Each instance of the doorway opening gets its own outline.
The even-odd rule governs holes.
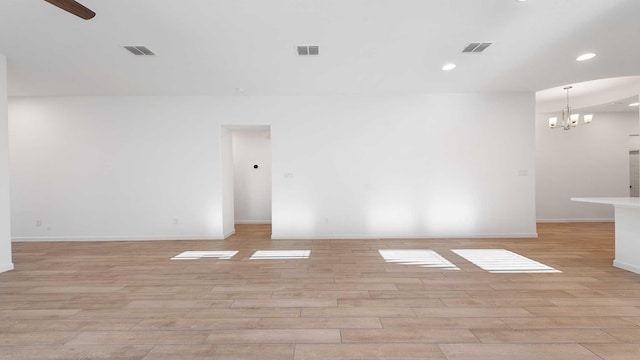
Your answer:
[[[629,158],[630,180],[630,197],[640,197],[640,151],[636,150],[634,151],[629,151]]]
[[[222,133],[222,150],[223,224],[225,237],[235,233],[236,229],[245,232],[251,228],[258,227],[263,231],[270,227],[272,216],[272,174],[270,126],[239,126],[223,126]]]

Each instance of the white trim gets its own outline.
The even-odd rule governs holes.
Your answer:
[[[6,264],[0,265],[0,273],[12,270],[14,269],[14,265],[13,263],[10,263]]]
[[[633,272],[637,274],[640,274],[640,267],[617,260],[614,260],[613,265],[614,266],[622,269],[625,270]]]
[[[536,221],[539,223],[567,223],[600,222],[614,222],[614,218],[580,218],[576,219],[537,219]]]
[[[342,239],[349,240],[361,239],[365,240],[372,239],[456,239],[479,238],[538,238],[538,233],[500,233],[498,234],[464,234],[446,235],[438,236],[430,234],[416,235],[396,234],[398,235],[380,234],[342,234],[320,235],[314,235],[302,234],[298,235],[284,234],[272,234],[271,239],[274,240],[312,240],[316,239],[321,240],[325,239],[336,240]]]
[[[315,235],[305,234],[272,234],[271,240],[296,240],[331,239],[344,239],[348,240],[359,239],[453,239],[476,238],[538,238],[538,233],[496,233],[494,234],[463,234],[445,235],[439,236],[431,234],[412,235],[402,234],[319,234]],[[235,234],[235,229],[219,237],[204,235],[176,236],[172,235],[160,236],[88,236],[84,237],[76,236],[28,237],[16,237],[12,238],[12,242],[56,242],[105,241],[139,241],[182,240],[223,240]]]
[[[235,224],[257,224],[255,225],[262,224],[272,224],[272,221],[270,220],[235,220]]]
[[[78,236],[63,236],[41,237],[13,237],[12,242],[60,242],[67,241],[71,242],[76,241],[148,241],[171,240],[223,240],[223,237],[206,235],[195,235],[183,236],[168,235],[164,236],[88,236],[84,237]]]

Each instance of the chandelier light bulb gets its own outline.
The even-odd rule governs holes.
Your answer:
[[[584,115],[584,123],[586,124],[590,124],[592,122],[593,118],[593,114],[586,114],[588,115]]]
[[[553,117],[549,118],[549,127],[551,128],[555,128],[557,125],[558,118],[556,117]]]
[[[571,114],[570,117],[570,122],[572,127],[574,127],[578,125],[579,118],[579,114]]]

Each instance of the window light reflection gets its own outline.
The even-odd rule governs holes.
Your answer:
[[[214,258],[222,260],[230,259],[238,253],[238,251],[186,251],[182,253],[175,256],[170,260],[195,260],[203,258]]]
[[[528,258],[504,249],[462,249],[451,251],[471,262],[484,270],[493,273],[558,273],[562,272],[551,267]]]
[[[260,250],[255,252],[250,258],[252,260],[259,260],[286,259],[309,259],[311,250]]]
[[[413,265],[422,267],[446,269],[447,270],[460,270],[459,268],[433,250],[378,250],[378,251],[385,261],[391,263],[396,263],[404,265]]]

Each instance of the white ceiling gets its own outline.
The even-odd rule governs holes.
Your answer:
[[[627,88],[631,88],[633,92],[637,93],[638,84],[640,84],[640,76],[628,76],[624,77],[621,77],[595,80],[563,85],[536,92],[536,101],[539,103],[543,103],[560,100],[565,101],[566,99],[566,90],[564,90],[564,86],[571,86],[570,93],[570,98],[582,97],[591,95],[597,93],[605,93],[615,91],[616,89]]]
[[[638,112],[638,107],[628,107],[629,104],[636,102],[640,93],[640,76],[628,76],[622,77],[594,80],[564,85],[536,92],[536,113],[554,112],[567,105],[567,93],[564,89],[565,86],[571,86],[569,93],[569,104],[574,108],[592,112]]]
[[[638,114],[639,110],[638,107],[630,107],[629,104],[638,102],[638,96],[634,96],[632,97],[626,98],[615,101],[593,106],[585,107],[577,109],[582,113],[590,113],[613,112],[617,112],[634,113]]]
[[[298,95],[497,91],[536,91],[579,81],[640,74],[640,48],[637,43],[640,32],[640,1],[634,0],[475,0],[80,0],[98,14],[93,20],[84,21],[60,10],[41,0],[0,0],[0,52],[8,57],[9,95]],[[467,42],[496,41],[484,54],[460,54]],[[145,45],[158,54],[154,57],[136,57],[122,49],[122,45]],[[301,44],[320,45],[320,57],[297,57],[294,46]],[[576,63],[575,58],[588,50],[599,54],[594,60]],[[459,66],[451,72],[442,72],[441,66],[453,61]]]

